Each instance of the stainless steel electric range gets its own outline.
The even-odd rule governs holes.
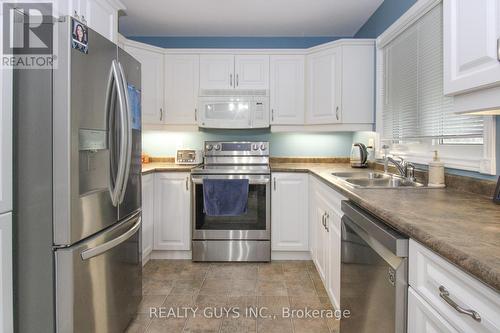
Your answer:
[[[215,142],[205,142],[204,155],[204,164],[192,170],[192,194],[193,198],[192,231],[192,255],[193,261],[270,261],[271,250],[270,245],[270,211],[271,179],[269,163],[269,142]],[[235,216],[209,216],[204,212],[203,179],[249,179],[249,185],[247,209],[246,214]]]

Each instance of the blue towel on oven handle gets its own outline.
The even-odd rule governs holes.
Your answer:
[[[247,209],[249,186],[249,179],[203,179],[203,180],[204,213],[209,216],[237,216],[247,214]]]

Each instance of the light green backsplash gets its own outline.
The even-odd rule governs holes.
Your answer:
[[[270,133],[269,130],[206,130],[195,132],[177,132],[149,130],[144,130],[142,136],[143,151],[151,156],[158,157],[175,156],[176,149],[183,148],[202,149],[204,141],[216,140],[227,141],[270,141],[270,152],[271,156],[305,156],[346,157],[350,155],[350,149],[353,139],[353,133],[344,132],[324,133]]]

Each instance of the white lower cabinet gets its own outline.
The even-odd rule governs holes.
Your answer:
[[[142,179],[142,255],[143,259],[148,257],[151,252],[153,248],[153,232],[154,210],[154,180],[155,174],[151,173],[143,176]]]
[[[0,215],[0,296],[0,332],[13,332],[13,280],[12,271],[13,273],[12,260],[13,253],[12,250],[12,213],[7,213]]]
[[[313,176],[310,176],[310,202],[311,246],[311,253],[313,261],[328,293],[333,306],[338,309],[340,308],[340,280],[341,258],[341,201],[346,199],[336,191],[324,184]]]
[[[340,307],[340,284],[341,252],[341,221],[342,213],[333,207],[330,207],[328,213],[326,222],[328,226],[328,244],[329,242],[328,251],[328,269],[326,285],[325,286],[328,293],[333,300],[332,305],[333,303],[338,310]]]
[[[191,221],[190,214],[191,205],[190,186],[190,172],[155,173],[154,196],[154,237],[153,250],[190,250],[191,239],[190,232],[190,225]]]
[[[409,327],[409,332],[419,333],[428,332],[454,332],[454,330],[444,328],[449,326],[460,332],[466,332],[487,333],[500,332],[500,294],[425,247],[413,240],[410,240],[409,251],[409,282],[410,286],[409,299],[418,295],[419,304],[413,300],[413,305],[409,303],[408,319]],[[426,319],[429,323],[424,326],[420,321],[419,316],[423,316],[422,312],[424,308],[432,308],[435,312],[425,311]],[[429,321],[432,316],[434,323],[438,322],[444,325],[435,330]],[[413,312],[411,306],[420,308]]]
[[[304,173],[273,173],[272,178],[271,211],[272,251],[307,251],[309,247],[308,212],[308,174]]]
[[[458,332],[435,310],[424,300],[409,286],[408,293],[408,333],[436,333],[440,332],[445,333],[453,333]]]
[[[313,216],[315,218],[311,221],[314,234],[314,251],[313,260],[320,276],[326,287],[327,283],[327,270],[328,242],[329,244],[328,234],[325,223],[328,203],[328,199],[325,195],[325,193],[316,188],[315,193],[313,193],[313,197],[314,203],[312,208],[314,211]]]

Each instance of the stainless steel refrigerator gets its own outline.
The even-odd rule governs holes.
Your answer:
[[[57,67],[44,69],[14,69],[14,197],[14,233],[15,329],[19,332],[123,332],[134,315],[142,296],[141,212],[141,129],[140,106],[141,76],[140,63],[112,42],[85,26],[85,49],[74,43],[75,23],[71,17],[56,22]]]

